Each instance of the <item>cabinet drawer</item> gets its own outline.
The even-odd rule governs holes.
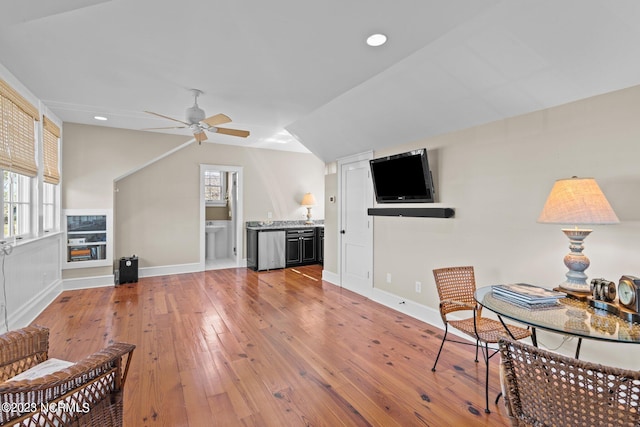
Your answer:
[[[298,236],[296,237],[313,236],[315,235],[315,231],[312,227],[311,229],[287,230],[287,237],[293,237]]]

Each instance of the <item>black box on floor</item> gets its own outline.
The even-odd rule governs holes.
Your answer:
[[[138,259],[135,255],[131,257],[124,257],[120,258],[119,263],[119,268],[116,274],[116,284],[133,283],[138,281]]]

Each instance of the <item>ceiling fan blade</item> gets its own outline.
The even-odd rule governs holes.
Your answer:
[[[214,132],[218,133],[233,136],[241,137],[245,138],[249,136],[250,132],[245,130],[241,130],[226,128],[220,128],[216,127]]]
[[[180,120],[167,116],[157,113],[149,111],[144,111],[149,114],[150,114],[163,118],[181,123],[187,126],[191,125],[190,124],[186,122]]]
[[[194,133],[194,137],[197,142],[200,143],[207,140],[207,137],[204,131],[200,131],[196,133]]]
[[[210,126],[216,126],[221,124],[228,123],[232,121],[229,117],[223,114],[216,114],[216,115],[206,118],[201,122],[205,123]]]
[[[170,129],[183,129],[189,127],[187,126],[176,126],[174,127],[164,127],[148,128],[144,128],[140,130],[153,130]]]

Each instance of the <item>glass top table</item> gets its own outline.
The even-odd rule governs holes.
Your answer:
[[[618,342],[640,344],[640,324],[630,322],[604,310],[593,308],[587,300],[580,300],[572,298],[561,298],[553,308],[528,308],[520,306],[494,296],[491,286],[476,289],[475,296],[476,301],[485,308],[497,314],[499,318],[503,317],[537,328],[562,334],[576,336],[581,338]],[[579,353],[579,347],[576,353],[576,358]],[[535,335],[531,338],[535,339]]]

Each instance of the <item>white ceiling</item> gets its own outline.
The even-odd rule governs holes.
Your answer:
[[[373,149],[380,149],[640,84],[640,2],[633,0],[377,0],[364,0],[307,2],[300,0],[55,0],[0,0],[0,62],[64,121],[132,129],[172,126],[176,123],[143,113],[146,109],[183,120],[186,108],[192,105],[191,87],[204,91],[198,102],[208,115],[224,112],[234,120],[228,127],[251,130],[249,139],[209,134],[209,142],[298,151],[309,150],[325,161]],[[374,49],[363,42],[372,32],[383,32],[390,38],[386,45]],[[92,117],[97,114],[110,118],[107,122],[96,122]]]

